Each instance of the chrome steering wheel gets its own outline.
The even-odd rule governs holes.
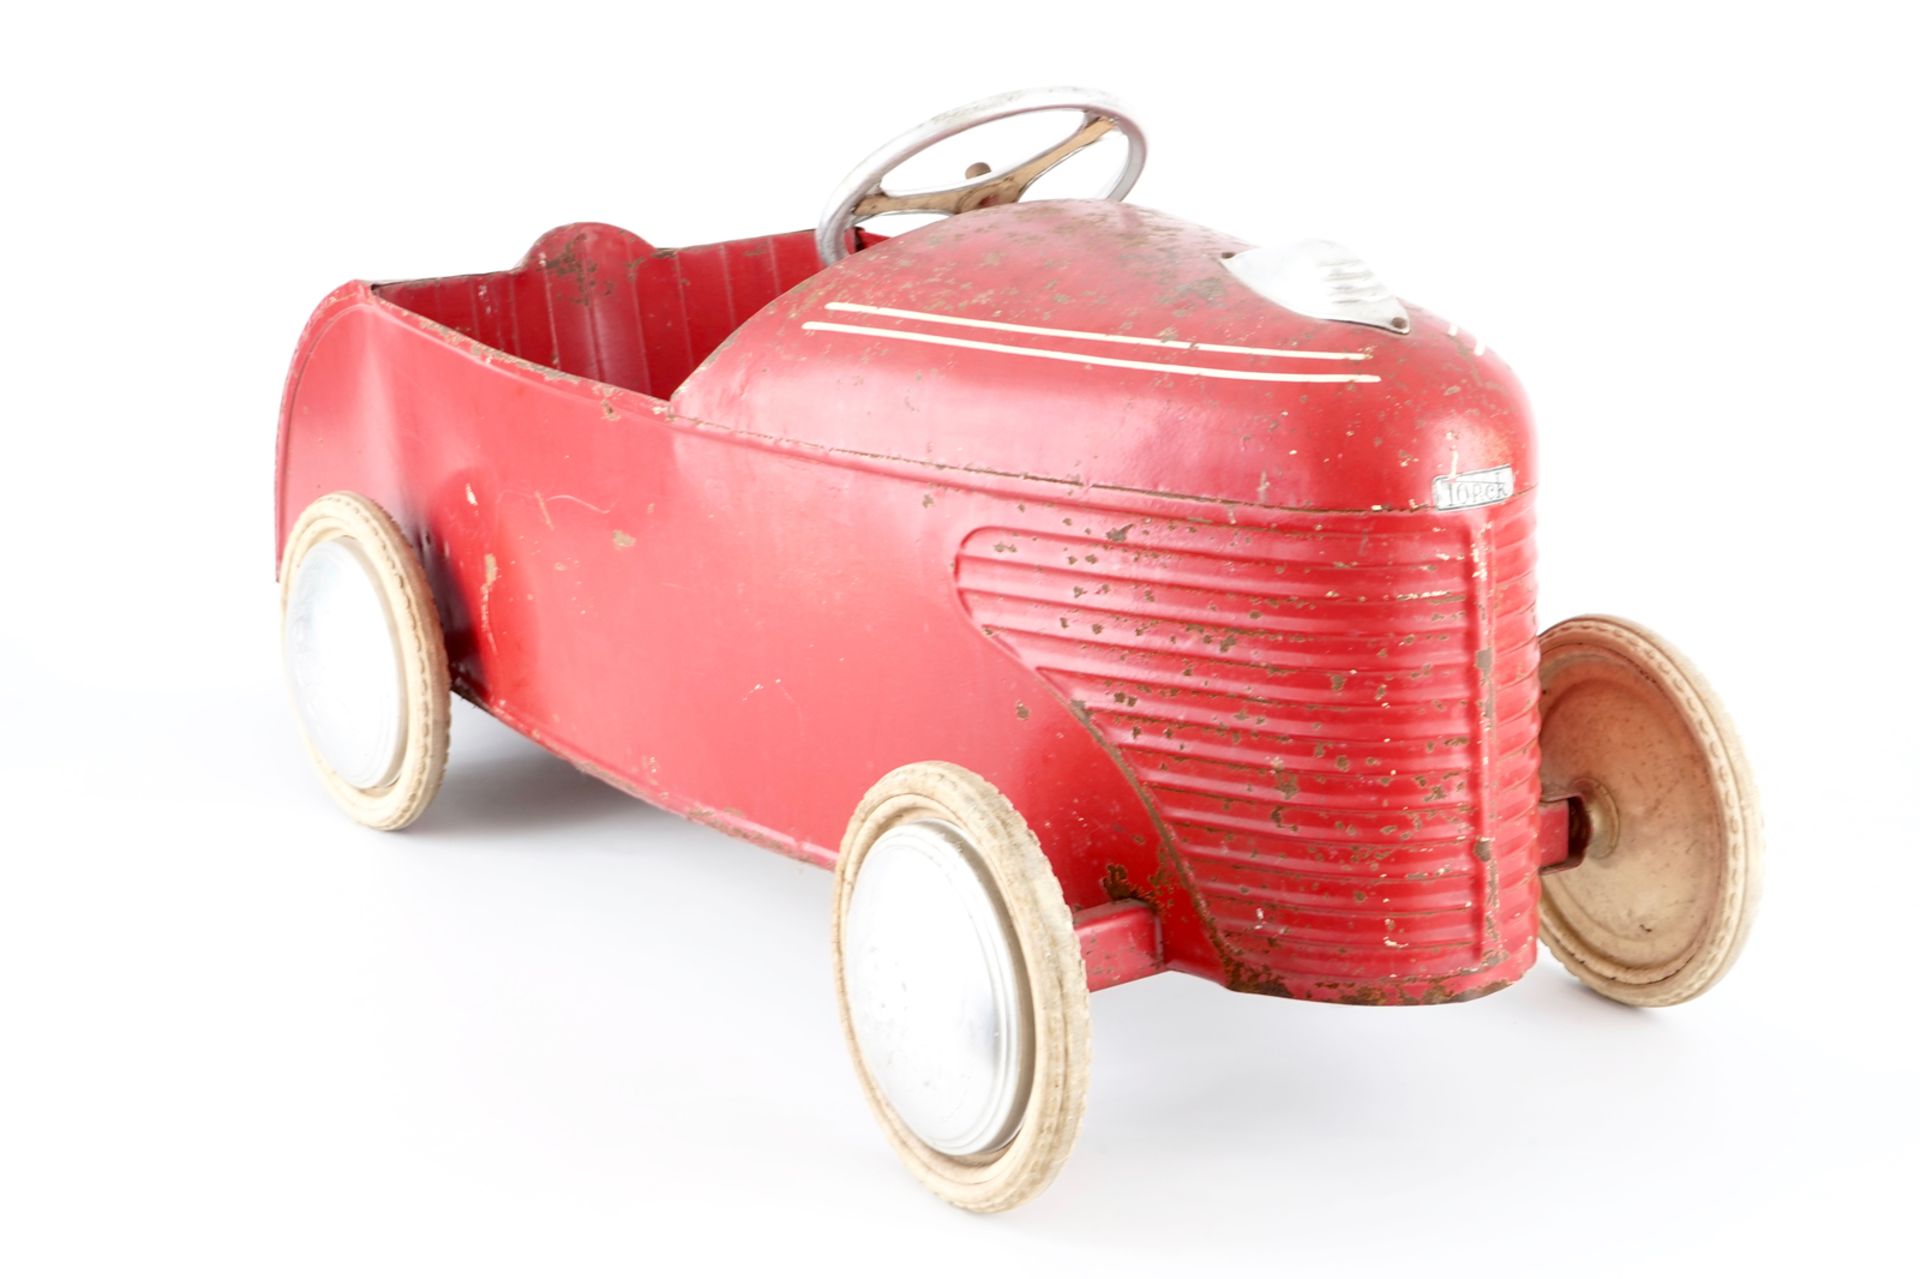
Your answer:
[[[846,257],[847,234],[858,222],[887,214],[926,213],[950,216],[980,208],[1017,202],[1040,176],[1109,133],[1117,131],[1128,141],[1127,159],[1102,199],[1121,200],[1131,190],[1144,166],[1147,142],[1139,125],[1116,100],[1096,90],[1064,87],[1018,91],[994,96],[944,113],[891,141],[858,165],[833,193],[816,231],[816,244],[823,267]],[[967,181],[955,187],[894,194],[883,188],[884,179],[904,162],[937,143],[984,124],[1041,110],[1082,110],[1084,119],[1074,132],[1059,143],[1009,168],[988,172],[982,164],[967,169]]]

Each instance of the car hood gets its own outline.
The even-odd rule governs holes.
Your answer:
[[[784,294],[742,326],[674,396],[675,413],[757,436],[948,471],[973,471],[1224,502],[1322,510],[1422,509],[1435,503],[1437,479],[1508,469],[1508,484],[1522,491],[1533,484],[1532,433],[1523,395],[1508,369],[1468,333],[1414,306],[1408,334],[1295,314],[1241,281],[1224,263],[1246,243],[1149,209],[1109,201],[1048,201],[980,210],[895,237],[850,257]]]

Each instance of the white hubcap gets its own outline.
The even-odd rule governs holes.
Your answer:
[[[391,617],[374,571],[353,539],[337,537],[318,543],[302,557],[289,593],[284,619],[283,646],[286,671],[308,739],[329,768],[345,783],[365,791],[390,783],[399,771],[404,741],[404,680]]]
[[[1006,914],[963,833],[943,821],[913,821],[891,828],[879,838],[860,864],[843,928],[842,963],[848,1007],[862,1061],[896,1115],[927,1145],[950,1156],[974,1155],[1001,1148],[1016,1135],[1031,1086],[1033,1046],[1023,968]]]

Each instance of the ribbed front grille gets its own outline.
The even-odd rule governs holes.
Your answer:
[[[1306,985],[1414,981],[1482,970],[1532,939],[1536,708],[1530,494],[1495,507],[1436,515],[1300,516],[1286,528],[1156,522],[1064,524],[1056,531],[984,529],[966,539],[957,565],[962,599],[976,621],[1052,682],[1113,748],[1147,794],[1225,955],[1243,980]]]

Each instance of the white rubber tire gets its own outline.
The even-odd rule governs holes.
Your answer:
[[[1046,1189],[1065,1162],[1079,1133],[1088,1084],[1090,1060],[1089,992],[1071,913],[1054,874],[1028,824],[997,789],[973,772],[949,763],[925,762],[903,766],[882,778],[867,794],[849,823],[837,868],[834,913],[835,984],[843,1029],[863,1090],[890,1143],[911,1172],[935,1194],[968,1211],[991,1213],[1016,1207]],[[946,822],[962,831],[983,865],[1015,935],[1030,1001],[1034,1050],[1032,1082],[1017,1133],[1005,1147],[979,1156],[947,1156],[918,1139],[887,1102],[862,1058],[849,1007],[843,950],[845,925],[862,862],[882,834],[899,823],[929,819]]]
[[[333,492],[314,501],[299,517],[286,539],[280,574],[283,645],[288,604],[300,564],[316,547],[335,539],[349,539],[371,570],[388,615],[402,681],[402,739],[397,770],[384,784],[367,789],[342,779],[303,730],[312,759],[330,795],[354,819],[375,829],[396,830],[413,823],[426,809],[439,789],[445,770],[450,712],[449,676],[441,628],[419,559],[393,520],[376,503],[351,492]]]

